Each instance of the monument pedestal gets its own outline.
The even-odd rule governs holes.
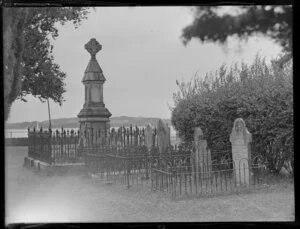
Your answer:
[[[109,118],[111,115],[107,108],[103,107],[89,107],[87,108],[83,108],[78,115],[80,126],[80,130],[83,131],[86,129],[90,129],[97,130],[101,132],[101,135],[104,134],[106,135],[110,128],[110,122]]]

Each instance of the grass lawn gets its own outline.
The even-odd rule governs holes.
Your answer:
[[[135,187],[128,189],[123,185],[116,184],[107,185],[102,182],[77,176],[46,176],[22,167],[24,157],[27,153],[27,147],[7,147],[5,154],[6,177],[5,181],[6,197],[6,223],[35,222],[163,222],[194,222],[217,221],[294,221],[294,188],[292,180],[286,180],[270,187],[256,192],[204,198],[173,201],[153,192]]]

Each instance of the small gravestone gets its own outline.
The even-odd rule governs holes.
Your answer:
[[[195,178],[198,180],[200,176],[205,178],[210,177],[210,175],[212,168],[211,159],[211,155],[209,150],[207,150],[207,142],[204,138],[203,132],[202,131],[200,127],[196,127],[194,133],[194,140],[195,152],[193,152],[192,157],[192,167],[195,174]]]
[[[151,124],[150,123],[146,126],[145,133],[145,146],[147,147],[148,151],[149,152],[150,152],[152,147],[153,147],[153,142],[154,138],[153,133],[153,128]]]
[[[154,139],[153,128],[151,124],[149,123],[146,127],[144,134],[145,138],[145,147],[146,145],[148,152],[148,154],[151,158],[151,150],[153,146],[154,148]],[[145,179],[148,179],[149,177],[149,169],[151,169],[151,163],[146,163],[146,170]]]
[[[242,118],[238,118],[234,121],[234,125],[232,131],[230,135],[230,141],[232,145],[232,157],[234,162],[235,168],[235,175],[236,183],[239,184],[244,184],[249,185],[250,179],[249,181],[250,167],[250,149],[249,145],[252,141],[252,137],[251,133],[247,130],[244,120]]]
[[[160,155],[167,153],[170,147],[170,128],[160,119],[159,119],[157,127],[157,144],[159,149]]]
[[[110,144],[112,145],[116,145],[116,140],[115,142],[116,137],[116,133],[114,128],[112,128],[112,129],[109,136],[110,140]]]

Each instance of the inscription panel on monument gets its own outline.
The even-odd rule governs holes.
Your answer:
[[[91,90],[91,101],[96,102],[100,102],[101,100],[101,96],[100,87],[97,85],[92,85]]]

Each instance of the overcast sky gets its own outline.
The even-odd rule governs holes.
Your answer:
[[[186,7],[122,7],[110,8],[106,7],[93,9],[86,20],[76,30],[71,23],[59,27],[59,37],[53,42],[54,48],[54,57],[56,62],[67,75],[65,83],[67,91],[64,95],[65,101],[61,107],[51,101],[51,118],[76,117],[84,103],[84,88],[81,80],[90,57],[84,46],[91,38],[96,38],[102,46],[102,50],[96,56],[107,80],[104,85],[104,103],[113,116],[136,116],[170,118],[171,114],[168,104],[172,105],[172,94],[177,91],[176,79],[188,81],[198,72],[199,77],[203,76],[208,72],[215,70],[224,63],[230,64],[242,60],[246,62],[252,61],[257,52],[266,57],[267,61],[279,54],[281,48],[265,38],[257,37],[249,39],[247,43],[241,43],[231,38],[226,52],[223,47],[215,44],[202,44],[197,40],[193,40],[185,47],[180,40],[181,30],[192,21],[192,15],[190,9]],[[42,103],[36,98],[28,96],[28,102],[14,101],[8,122],[41,121],[48,119],[47,103]]]

